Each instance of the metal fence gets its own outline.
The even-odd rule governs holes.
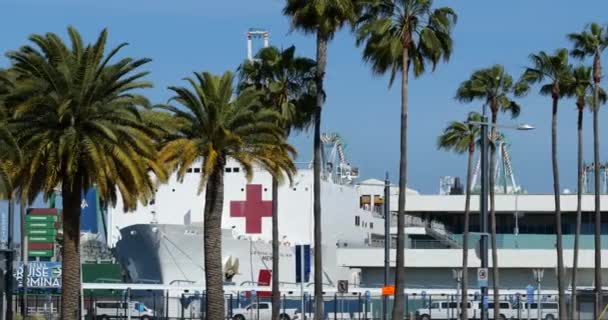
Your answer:
[[[205,319],[205,309],[206,295],[202,292],[185,292],[179,296],[170,296],[161,291],[134,291],[127,295],[123,292],[86,293],[83,302],[83,313],[86,319],[110,319],[119,318],[126,319],[129,315],[134,319],[181,319],[186,320]],[[543,295],[539,305],[537,296],[532,299],[524,295],[501,295],[499,303],[500,315],[495,318],[493,309],[494,301],[482,298],[478,295],[470,295],[466,310],[470,319],[480,319],[482,307],[486,303],[490,318],[522,320],[558,320],[558,303],[556,295]],[[324,319],[338,320],[379,320],[383,318],[386,303],[387,319],[391,319],[390,315],[393,304],[393,297],[370,296],[358,293],[349,293],[324,296]],[[463,306],[460,302],[460,295],[405,295],[405,319],[429,320],[444,319],[457,319],[463,310]],[[241,320],[269,320],[271,309],[270,297],[263,293],[256,294],[248,291],[225,295],[226,319]],[[15,310],[16,319],[22,319],[21,310],[26,310],[26,319],[60,319],[61,297],[57,295],[29,294],[26,301],[22,295],[16,296],[11,307]],[[285,295],[281,297],[281,313],[285,315],[284,319],[294,319],[296,314],[302,319],[302,309],[306,319],[312,319],[314,315],[314,297]],[[581,320],[592,320],[593,294],[580,293],[578,313]],[[571,305],[568,296],[567,309]]]

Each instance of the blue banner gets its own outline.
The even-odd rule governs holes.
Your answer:
[[[83,199],[81,205],[81,232],[99,233],[99,225],[98,221],[99,217],[98,212],[98,201],[97,192],[94,187],[88,189],[86,193],[83,195]]]
[[[27,281],[26,283],[28,288],[61,288],[61,284],[62,266],[60,262],[29,262],[27,270]],[[18,287],[23,287],[24,267],[23,262],[18,262],[14,270],[14,279],[16,280]]]
[[[311,268],[311,262],[310,245],[295,245],[295,251],[296,265],[295,263],[296,271],[296,283],[305,282],[309,282],[310,278]],[[302,246],[304,250],[304,255],[303,259],[304,265],[304,279],[302,282],[302,273],[301,266],[302,258],[301,256]]]

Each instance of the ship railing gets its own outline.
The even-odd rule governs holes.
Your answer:
[[[454,244],[447,242],[444,240],[430,239],[432,240],[420,239],[412,239],[407,241],[407,249],[450,249],[457,248],[459,245]],[[370,245],[356,245],[345,247],[339,247],[346,249],[356,249],[379,248],[384,248],[384,240],[379,240],[374,242]],[[396,241],[392,240],[390,246],[391,250],[396,248]]]

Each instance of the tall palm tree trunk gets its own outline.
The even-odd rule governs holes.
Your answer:
[[[81,280],[80,273],[80,223],[82,192],[81,180],[77,176],[72,184],[66,182],[62,184],[63,224],[62,269],[62,282],[61,311],[62,319],[67,320],[79,319],[80,295]]]
[[[465,205],[463,229],[464,229],[463,235],[462,270],[461,295],[461,320],[468,320],[468,310],[467,306],[468,302],[468,253],[469,249],[468,245],[469,235],[470,213],[470,200],[473,168],[474,141],[469,147],[466,187]]]
[[[205,269],[206,291],[206,319],[210,320],[223,319],[225,315],[224,308],[223,283],[221,239],[221,225],[224,196],[224,184],[223,180],[225,160],[221,155],[212,173],[209,177],[206,186],[204,213],[204,257]]]
[[[562,233],[561,208],[560,203],[560,190],[558,164],[557,149],[557,122],[558,100],[559,95],[555,95],[553,98],[552,117],[552,131],[551,135],[552,153],[552,162],[554,181],[553,188],[554,186],[555,215],[557,260],[557,270],[559,309],[559,319],[566,319],[566,301],[565,297],[563,252]]]
[[[278,220],[278,180],[273,176],[272,183],[272,253],[273,258],[272,263],[272,320],[279,320],[280,306],[279,274],[279,260],[280,256],[279,251],[279,243]]]
[[[599,85],[601,78],[601,65],[599,52],[595,52],[593,68],[594,76],[593,109],[593,143],[594,165],[594,185],[595,225],[594,240],[595,248],[595,294],[595,318],[599,317],[603,307],[602,300],[601,247],[601,221],[600,198],[600,188],[599,147],[599,113]]]
[[[491,138],[492,144],[490,148],[489,188],[490,200],[490,221],[491,235],[492,257],[492,277],[493,289],[494,311],[494,318],[497,319],[500,312],[500,304],[496,302],[500,301],[499,284],[499,271],[497,249],[496,215],[495,202],[495,169],[496,165],[495,156],[496,151],[497,127],[496,129],[498,107],[492,107],[492,121]]]
[[[404,267],[405,221],[404,217],[405,213],[407,180],[407,131],[408,109],[408,86],[409,64],[409,50],[404,46],[402,62],[401,109],[400,146],[399,181],[398,211],[397,220],[397,240],[396,253],[394,306],[392,312],[392,319],[404,319],[404,291],[405,271]]]
[[[316,99],[317,107],[315,111],[314,126],[314,147],[313,170],[313,191],[314,199],[313,203],[314,229],[314,283],[315,305],[315,320],[320,320],[324,319],[323,303],[323,275],[322,252],[322,246],[321,193],[321,176],[322,162],[321,155],[322,151],[321,138],[321,113],[324,100],[323,80],[326,66],[328,36],[319,31],[317,33],[317,51],[316,56],[317,64],[316,75],[317,97]]]
[[[578,110],[577,131],[577,137],[578,141],[577,152],[578,179],[577,184],[577,212],[575,230],[573,261],[572,274],[572,288],[571,319],[576,320],[578,319],[577,306],[577,297],[576,292],[577,280],[580,237],[582,214],[581,210],[582,200],[583,176],[583,139],[582,135],[583,119],[583,107],[579,106]]]

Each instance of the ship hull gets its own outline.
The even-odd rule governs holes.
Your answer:
[[[137,224],[121,229],[121,239],[117,242],[116,251],[119,260],[127,271],[133,282],[140,282],[170,284],[194,284],[204,286],[205,280],[203,245],[203,226],[188,225]],[[222,258],[225,263],[231,256],[233,264],[236,258],[239,265],[237,274],[231,279],[224,279],[238,285],[257,285],[262,271],[272,269],[272,248],[270,242],[250,240],[245,237],[234,237],[231,230],[222,230]],[[294,247],[279,245],[279,266],[281,282],[288,283],[295,283],[295,266]]]

